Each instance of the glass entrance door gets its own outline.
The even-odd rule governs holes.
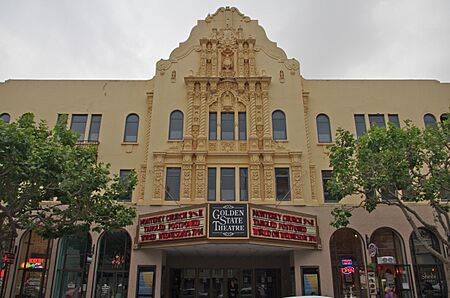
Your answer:
[[[171,269],[170,276],[169,288],[170,298],[276,298],[281,297],[281,275],[279,269],[247,269],[204,268],[200,269]]]

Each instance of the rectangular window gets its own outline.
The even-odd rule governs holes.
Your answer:
[[[239,170],[240,174],[239,178],[240,188],[240,201],[248,201],[248,169],[246,168],[240,168]]]
[[[389,122],[390,122],[396,126],[398,128],[400,128],[400,123],[399,118],[397,114],[389,114],[388,117]]]
[[[216,112],[213,112],[209,113],[209,140],[217,140],[217,114]]]
[[[98,142],[99,138],[99,134],[102,116],[103,115],[92,115],[91,117],[91,121],[88,140],[90,142]]]
[[[239,112],[238,115],[238,120],[239,136],[239,140],[245,140],[247,139],[246,130],[246,113],[244,112]]]
[[[333,203],[338,201],[332,197],[327,185],[328,181],[330,181],[332,178],[333,172],[330,170],[322,170],[322,180],[323,188],[324,202],[329,203]]]
[[[372,126],[383,127],[381,128],[386,127],[386,125],[385,118],[383,114],[373,114],[369,115],[369,120],[371,128]]]
[[[65,127],[67,124],[68,118],[68,114],[64,113],[58,113],[57,118],[57,123],[60,123],[64,125]]]
[[[235,169],[233,168],[221,168],[221,173],[220,184],[221,188],[220,193],[220,197],[221,201],[234,201],[235,199]]]
[[[171,200],[179,200],[180,198],[180,184],[181,168],[167,168],[166,175],[166,184],[165,199],[170,201]]]
[[[221,114],[221,139],[224,140],[234,140],[234,113],[230,112],[224,112],[222,113]]]
[[[289,201],[290,199],[290,189],[289,168],[276,168],[275,171],[276,194],[276,200],[279,201]]]
[[[79,134],[77,141],[80,142],[84,141],[85,132],[87,119],[87,114],[79,115],[74,114],[73,116],[72,114],[71,129],[71,130]]]
[[[357,137],[359,137],[367,132],[365,120],[365,115],[361,114],[355,114],[354,116],[356,129],[357,135]]]
[[[153,298],[155,294],[155,285],[156,267],[154,266],[138,266],[138,271],[136,291],[136,298]]]
[[[302,279],[302,295],[308,296],[311,295],[321,295],[320,283],[320,279],[319,268],[317,267],[302,267],[301,269],[302,275],[301,273]]]
[[[216,168],[208,168],[208,201],[215,201],[216,199]]]
[[[393,187],[387,187],[381,189],[381,196],[383,200],[388,201],[395,201],[397,198],[397,192],[395,188]]]
[[[125,192],[119,195],[119,201],[127,202],[131,202],[132,196],[132,190],[129,186],[129,175],[131,174],[131,170],[127,169],[121,169],[119,173],[119,176],[121,184],[123,184],[128,191]]]

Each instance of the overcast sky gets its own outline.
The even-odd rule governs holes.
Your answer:
[[[302,75],[306,78],[330,78],[435,79],[450,83],[450,0],[393,0],[389,1],[353,0],[344,1],[298,0],[287,1],[279,0],[214,1],[210,0],[197,1],[103,0],[0,0],[0,80],[25,78],[84,79],[148,79],[154,76],[157,61],[162,58],[167,59],[171,51],[186,39],[198,19],[204,19],[208,13],[213,13],[221,6],[235,6],[243,13],[253,19],[257,19],[265,29],[269,38],[283,48],[289,57],[300,61]]]

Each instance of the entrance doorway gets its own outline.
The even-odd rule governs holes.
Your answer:
[[[169,297],[172,298],[274,298],[281,297],[281,274],[280,269],[254,269],[220,268],[182,269],[174,268],[170,270],[170,283]]]

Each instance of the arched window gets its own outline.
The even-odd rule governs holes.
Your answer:
[[[447,286],[445,279],[444,268],[442,262],[429,252],[419,240],[414,232],[412,232],[410,239],[411,252],[413,260],[418,296],[421,297],[446,297],[447,291]],[[431,231],[421,228],[420,231],[421,238],[430,246],[437,251],[440,252],[440,244],[436,236]]]
[[[430,114],[425,114],[424,117],[424,121],[425,127],[436,127],[436,119],[434,115]]]
[[[125,129],[124,138],[124,142],[137,142],[138,138],[139,117],[137,114],[129,114],[126,119]]]
[[[0,116],[0,120],[1,120],[6,123],[9,123],[10,121],[10,115],[7,113],[2,113]]]
[[[64,297],[71,294],[75,297],[86,297],[86,286],[88,279],[89,266],[92,256],[91,257],[92,240],[89,233],[82,233],[65,236],[61,239],[57,264],[57,273],[55,281],[55,297]]]
[[[286,140],[287,138],[286,125],[286,118],[284,112],[277,110],[272,113],[272,119],[273,135],[273,139],[276,140]]]
[[[405,255],[403,239],[401,237],[393,228],[384,227],[376,230],[372,235],[369,242],[377,246],[377,254],[372,257],[371,263],[376,264],[375,270],[379,289],[384,289],[388,287],[391,289],[395,289],[396,294],[400,297],[413,297],[410,265],[407,264]]]
[[[183,114],[182,112],[177,110],[178,111],[174,111],[170,114],[169,135],[169,139],[172,140],[182,140],[183,136]]]
[[[323,114],[319,114],[316,119],[317,130],[318,134],[318,139],[319,143],[331,143],[332,141],[330,123],[329,117],[327,115]]]
[[[131,239],[128,233],[124,230],[113,231],[115,232],[108,231],[103,234],[100,241],[98,255],[98,261],[96,285],[96,293],[95,297],[127,297],[131,248]]]
[[[334,285],[334,297],[345,297],[351,290],[356,297],[367,297],[367,292],[365,282],[360,280],[363,272],[366,272],[363,250],[363,246],[362,237],[354,230],[350,228],[341,228],[334,232],[330,239],[330,249],[332,270]],[[355,273],[349,274],[344,274],[342,269],[346,267],[352,267]],[[351,270],[350,268],[346,270]]]
[[[13,297],[45,297],[45,293],[48,275],[49,263],[52,242],[41,237],[34,232],[30,231],[23,236],[21,240],[20,251],[17,275],[15,277],[15,292]]]
[[[447,120],[448,120],[449,114],[450,113],[445,113],[440,116],[440,121],[441,123]]]

